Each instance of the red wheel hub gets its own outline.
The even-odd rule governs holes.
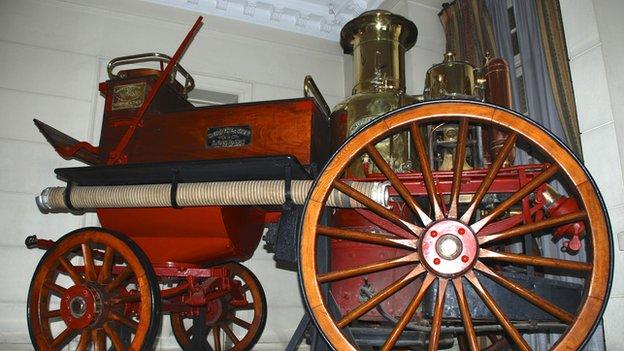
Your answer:
[[[69,327],[76,329],[80,329],[88,327],[97,321],[101,311],[101,299],[99,293],[94,289],[85,285],[75,285],[67,289],[61,300],[60,309],[62,318]]]
[[[422,236],[420,243],[420,253],[422,261],[428,269],[439,276],[450,277],[454,277],[462,274],[472,267],[477,258],[478,250],[478,244],[475,235],[469,227],[458,221],[446,219],[434,223],[428,227]]]

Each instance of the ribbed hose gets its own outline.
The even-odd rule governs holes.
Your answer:
[[[207,182],[195,183],[178,183],[176,198],[177,205],[183,207],[203,206],[280,205],[286,201],[285,192],[285,182],[281,180],[270,180],[266,181]],[[70,189],[70,205],[77,210],[104,208],[170,207],[174,205],[171,202],[171,184],[151,184],[147,185],[103,186],[75,186]],[[70,210],[65,201],[65,187],[51,187],[43,190],[41,195],[37,197],[37,204],[42,212],[65,212]],[[350,186],[382,205],[387,207],[387,183],[373,182],[351,182]],[[303,204],[313,183],[311,180],[293,180],[291,184],[291,197],[295,204]],[[334,207],[349,208],[364,207],[359,203],[337,190],[333,190],[327,201],[327,206]]]

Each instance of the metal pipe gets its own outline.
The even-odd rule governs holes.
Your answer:
[[[172,184],[147,184],[143,185],[98,186],[74,186],[70,188],[69,203],[66,204],[65,187],[51,187],[44,189],[36,199],[36,203],[42,212],[68,212],[72,207],[77,210],[84,210],[102,208],[135,208],[158,207],[172,207]],[[175,203],[181,207],[218,206],[242,206],[281,205],[286,202],[285,185],[285,180],[267,180],[263,181],[204,182],[192,183],[179,183],[175,192]],[[388,206],[388,192],[389,182],[349,182],[350,186],[384,206]],[[313,184],[313,180],[295,180],[291,182],[290,195],[295,204],[303,205]],[[359,203],[337,190],[333,190],[327,201],[327,206],[333,207],[350,208],[364,207]]]

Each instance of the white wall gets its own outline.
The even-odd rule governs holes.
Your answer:
[[[624,232],[624,188],[622,174],[624,146],[624,69],[621,62],[624,52],[624,23],[621,19],[621,15],[624,11],[624,2],[617,0],[562,0],[561,5],[579,120],[585,164],[598,184],[607,206],[611,221],[615,244],[615,266],[613,286],[604,319],[607,350],[624,350],[624,335],[621,330],[621,320],[624,307],[624,252],[617,245],[617,235]]]
[[[77,138],[98,144],[102,103],[97,91],[97,83],[103,79],[103,65],[112,57],[154,51],[172,54],[195,21],[197,14],[134,0],[64,0],[1,0],[0,5],[0,267],[0,344],[28,342],[25,304],[29,283],[37,262],[44,252],[37,250],[27,250],[23,244],[24,237],[31,234],[53,239],[81,226],[94,223],[94,219],[68,215],[43,215],[37,211],[33,197],[45,187],[58,184],[53,172],[54,168],[74,166],[79,163],[63,161],[36,130],[31,119],[36,117]],[[343,98],[343,56],[337,43],[296,34],[208,16],[203,26],[181,63],[201,82],[230,91],[243,91],[247,100],[261,100],[301,97],[303,77],[311,73],[331,105]],[[277,269],[271,256],[261,246],[252,259],[245,264],[259,276],[268,297],[269,319],[258,349],[283,349],[303,313],[296,273]],[[163,337],[170,336],[168,323],[164,323]],[[165,346],[176,345],[171,338],[160,343]]]

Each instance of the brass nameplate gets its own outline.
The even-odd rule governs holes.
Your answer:
[[[242,147],[250,144],[252,135],[251,126],[225,126],[227,127],[208,128],[206,135],[206,148],[212,148]]]
[[[115,111],[116,110],[139,108],[143,103],[145,99],[147,87],[146,81],[139,83],[135,83],[131,84],[119,85],[115,86],[113,91],[112,102],[111,110]]]

